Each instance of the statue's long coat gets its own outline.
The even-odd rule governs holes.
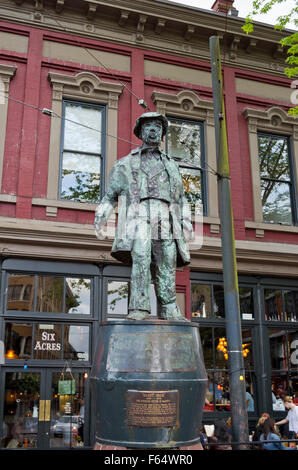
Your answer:
[[[111,253],[113,257],[121,261],[131,263],[131,251],[133,246],[135,231],[131,228],[137,226],[138,210],[131,210],[132,207],[137,207],[140,200],[140,189],[141,177],[140,173],[141,153],[141,146],[126,156],[117,161],[114,165],[110,174],[106,193],[97,208],[95,216],[95,230],[98,238],[103,238],[100,233],[107,221],[112,211],[115,207],[119,198],[118,217],[118,222]],[[170,216],[177,247],[177,266],[183,266],[190,263],[190,257],[185,235],[187,234],[187,240],[191,239],[193,235],[190,210],[184,194],[182,178],[177,163],[172,159],[168,157],[165,153],[161,152],[161,158],[169,178],[170,186]]]

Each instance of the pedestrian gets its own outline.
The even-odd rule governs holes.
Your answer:
[[[263,432],[260,437],[260,441],[263,441],[262,448],[265,450],[296,450],[296,448],[293,448],[287,447],[282,443],[280,438],[277,432],[276,427],[275,420],[270,417],[265,420],[265,421],[263,425]]]
[[[260,441],[260,437],[263,432],[263,426],[265,422],[270,416],[268,413],[263,413],[259,419],[257,423],[256,427],[253,433],[252,441],[255,442],[256,442]],[[256,444],[254,444],[253,447],[254,450],[262,448],[259,446],[261,445]]]
[[[289,427],[289,438],[295,438],[298,433],[298,408],[294,403],[292,397],[291,397],[287,395],[283,397],[283,402],[286,409],[289,410],[287,415],[286,418],[285,418],[275,424],[278,426],[283,425],[288,423]]]
[[[209,444],[213,444],[209,446],[209,450],[232,450],[231,441],[231,435],[230,435],[228,427],[224,420],[219,420],[214,423],[214,431],[213,435],[209,438]]]
[[[250,392],[250,389],[248,385],[246,388],[246,401],[247,411],[254,411],[254,400]]]

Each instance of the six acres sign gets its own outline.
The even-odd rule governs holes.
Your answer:
[[[56,336],[56,332],[50,332],[42,330],[40,335],[35,339],[34,347],[34,351],[60,351],[61,349],[61,342],[57,341]]]

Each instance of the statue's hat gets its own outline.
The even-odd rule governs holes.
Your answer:
[[[161,121],[162,122],[163,132],[162,136],[163,138],[166,133],[168,128],[168,122],[167,118],[163,115],[156,112],[149,112],[142,114],[136,121],[134,129],[134,133],[137,137],[141,139],[141,127],[144,121],[148,119],[157,119]]]

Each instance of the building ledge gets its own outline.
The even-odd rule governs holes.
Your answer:
[[[296,226],[280,224],[269,223],[265,223],[250,221],[245,221],[245,228],[248,229],[254,229],[256,232],[256,237],[259,238],[263,238],[265,233],[265,231],[275,231],[287,233],[298,234],[298,227]]]

